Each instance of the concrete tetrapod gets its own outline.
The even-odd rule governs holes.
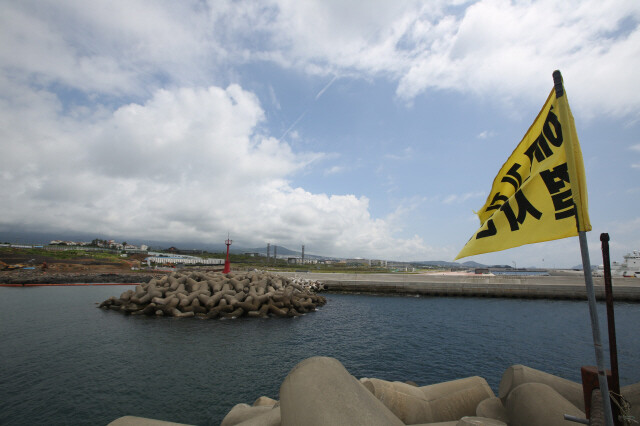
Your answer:
[[[296,365],[287,376],[281,386],[280,391],[281,426],[296,426],[300,425],[311,426],[333,425],[374,426],[401,426],[405,424],[397,417],[356,379],[352,376],[348,372],[338,360],[326,357],[313,357],[305,360]]]
[[[269,313],[281,317],[295,317],[315,310],[326,303],[326,299],[314,292],[322,288],[318,284],[256,271],[243,274],[225,274],[194,271],[187,274],[174,272],[170,275],[151,279],[148,283],[136,286],[135,290],[128,290],[122,293],[120,298],[112,297],[102,302],[98,307],[134,315],[150,315],[180,317],[223,318],[235,318],[245,315],[249,317],[267,317]]]
[[[359,381],[378,399],[397,416],[400,420],[409,425],[432,422],[434,418],[430,405],[419,388],[411,385],[399,382],[391,382],[373,378],[364,378]]]
[[[274,406],[279,402],[271,398],[264,396],[262,396],[257,399],[256,400],[253,404],[254,407],[259,406],[270,406],[272,407]]]
[[[640,421],[640,382],[622,387],[621,388],[621,395],[631,404],[630,411],[627,415],[633,416],[636,421]]]
[[[584,419],[586,415],[554,389],[548,385],[541,383],[523,383],[511,391],[508,396],[505,404],[510,426],[564,426],[575,425],[575,423],[564,420],[564,414],[570,415]]]
[[[499,397],[495,397],[491,398],[488,398],[479,403],[476,409],[476,415],[480,417],[490,418],[495,419],[501,421],[505,423],[509,423],[507,413],[502,401]]]
[[[478,376],[471,377],[420,387],[421,391],[430,402],[435,417],[433,421],[445,421],[459,419],[464,416],[475,416],[477,405],[485,399],[495,397],[493,392],[485,379]]]
[[[499,387],[499,396],[504,404],[511,391],[515,388],[524,383],[542,383],[548,385],[579,409],[584,411],[584,400],[582,386],[581,384],[538,370],[522,365],[512,365],[503,374]]]
[[[397,416],[406,424],[412,424],[449,421],[456,421],[465,416],[476,416],[476,407],[481,401],[495,396],[485,379],[476,376],[468,378],[451,381],[423,387],[416,387],[402,382],[390,382],[378,379],[361,379],[362,383]]]
[[[107,426],[190,426],[185,424],[170,422],[134,416],[123,416],[109,423]]]
[[[456,426],[508,426],[505,422],[498,420],[490,418],[474,416],[462,417],[457,423]]]
[[[275,406],[277,407],[272,407],[272,409],[264,413],[257,416],[236,424],[236,426],[281,426],[281,417],[280,406]]]
[[[222,421],[220,426],[234,426],[250,420],[254,418],[270,412],[273,408],[273,406],[258,406],[252,407],[245,403],[241,403],[234,406],[224,418]]]

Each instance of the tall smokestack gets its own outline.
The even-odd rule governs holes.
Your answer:
[[[267,263],[269,263],[270,257],[270,243],[268,243],[267,246]]]
[[[274,263],[278,262],[277,261],[277,246],[274,246]]]
[[[304,257],[305,251],[305,247],[306,246],[302,245],[302,253],[301,258],[302,256],[302,262],[300,263],[304,264],[305,255]]]

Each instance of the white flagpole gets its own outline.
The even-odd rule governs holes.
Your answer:
[[[597,367],[598,371],[599,385],[602,396],[605,420],[606,426],[614,426],[608,386],[604,365],[604,359],[595,295],[589,254],[587,240],[585,231],[579,231],[578,234],[580,243],[584,276],[591,320],[591,324]],[[564,90],[561,72],[557,70],[553,72],[554,85],[557,99],[564,95]],[[580,230],[578,215],[578,206],[575,206],[576,212],[576,227]]]

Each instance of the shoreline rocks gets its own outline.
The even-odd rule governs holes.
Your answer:
[[[280,402],[266,397],[259,397],[253,405],[239,404],[233,407],[223,421],[222,426],[273,425],[324,425],[328,424],[369,425],[378,424],[450,426],[480,425],[487,426],[555,426],[574,424],[563,419],[565,413],[584,419],[584,404],[580,404],[582,385],[526,366],[516,365],[507,368],[501,379],[499,396],[495,396],[484,378],[476,376],[425,386],[367,378],[355,379],[337,359],[325,357],[313,357],[302,361],[291,370],[280,387]],[[631,415],[640,402],[640,383],[622,388],[622,393],[632,405]]]
[[[265,318],[269,316],[286,317],[295,317],[315,310],[326,303],[326,299],[314,292],[322,288],[321,284],[307,280],[297,280],[265,272],[256,271],[244,273],[231,273],[227,274],[195,271],[187,273],[174,272],[165,276],[153,278],[147,283],[136,286],[135,290],[128,290],[122,293],[119,298],[112,297],[100,303],[99,308],[113,310],[133,315],[166,316],[176,317],[235,318],[244,316]]]

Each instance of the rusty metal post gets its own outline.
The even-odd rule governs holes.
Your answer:
[[[612,283],[610,266],[609,245],[609,237],[608,233],[601,233],[600,238],[602,244],[602,248],[606,304],[608,328],[610,359],[610,363],[612,375],[611,380],[611,390],[616,394],[612,396],[619,404],[620,387],[618,367],[617,348],[613,299]],[[612,407],[613,420],[616,425],[622,425],[618,418],[620,413],[618,407],[615,403]]]

